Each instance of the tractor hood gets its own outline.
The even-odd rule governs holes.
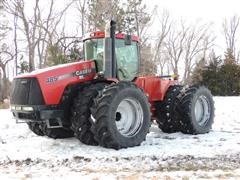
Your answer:
[[[83,82],[92,80],[96,75],[95,62],[90,60],[91,61],[84,61],[78,62],[59,65],[34,71],[33,72],[20,75],[14,78],[13,87],[12,92],[17,91],[16,93],[20,92],[19,87],[22,86],[27,90],[23,91],[35,91],[31,87],[32,84],[31,79],[37,80],[38,83],[43,96],[44,101],[46,105],[58,104],[60,101],[65,88],[70,85]],[[27,89],[26,86],[30,86]],[[21,96],[20,94],[17,95]],[[24,93],[27,94],[29,93]]]
[[[29,73],[25,73],[17,76],[14,78],[23,78],[32,77],[36,77],[44,75],[51,75],[49,74],[56,75],[60,75],[64,73],[62,72],[71,71],[76,71],[89,68],[95,68],[95,63],[92,61],[79,61],[81,62],[76,62],[64,64],[57,65],[50,67],[45,68],[36,70]],[[88,63],[91,62],[90,64]]]

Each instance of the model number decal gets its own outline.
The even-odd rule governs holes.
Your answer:
[[[52,77],[48,77],[46,82],[48,83],[52,83],[58,80],[58,77],[56,76]]]
[[[80,80],[81,79],[85,78],[86,75],[90,73],[95,72],[95,69],[87,68],[89,69],[79,70],[72,73],[66,74],[65,74],[58,76],[47,77],[46,83],[51,84],[49,83],[53,83],[57,81],[65,79],[75,77],[73,76],[78,76]]]

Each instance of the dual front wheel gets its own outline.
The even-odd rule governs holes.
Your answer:
[[[140,144],[145,138],[150,126],[150,110],[147,98],[143,92],[132,83],[128,82],[121,82],[119,83],[97,88],[95,84],[92,85],[85,90],[79,95],[74,104],[74,109],[72,121],[75,135],[78,139],[86,144],[90,144],[94,145],[98,144],[105,147],[117,149],[136,146]],[[85,101],[85,106],[80,105]],[[88,110],[83,110],[84,107],[88,108]],[[79,134],[83,135],[78,136]]]

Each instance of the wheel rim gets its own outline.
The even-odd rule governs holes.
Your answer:
[[[127,98],[123,100],[122,100],[120,104],[118,106],[115,117],[116,126],[120,134],[127,137],[131,137],[138,133],[142,126],[143,122],[143,110],[141,105],[138,100],[131,98]]]
[[[206,96],[202,96],[204,95],[200,96],[197,100],[195,104],[195,116],[196,120],[200,126],[204,126],[208,121],[210,117],[210,103]]]

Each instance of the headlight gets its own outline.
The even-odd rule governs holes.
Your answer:
[[[15,110],[15,106],[13,105],[11,105],[11,110]]]
[[[21,106],[15,106],[15,110],[20,111],[21,111]]]
[[[23,105],[22,110],[25,111],[33,111],[33,107],[24,107]]]

